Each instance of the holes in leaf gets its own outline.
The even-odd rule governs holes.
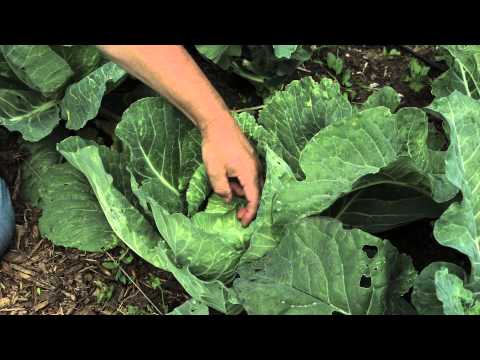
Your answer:
[[[364,245],[362,248],[362,250],[366,253],[367,257],[371,259],[375,257],[376,256],[378,252],[378,248],[376,246]]]
[[[345,315],[337,311],[334,311],[330,314],[333,315],[338,315],[342,316]]]
[[[363,275],[362,276],[360,282],[360,287],[365,288],[370,288],[371,286],[371,278],[369,276]]]

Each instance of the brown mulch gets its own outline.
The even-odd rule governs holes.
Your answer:
[[[17,225],[17,237],[13,248],[0,263],[0,314],[39,314],[62,315],[76,314],[80,315],[95,314],[164,314],[188,298],[172,277],[137,258],[129,265],[122,267],[132,280],[124,279],[125,285],[115,278],[117,270],[108,270],[102,264],[111,263],[111,259],[107,254],[89,253],[57,247],[39,235],[37,218],[39,211],[34,210],[23,225]],[[152,279],[156,278],[161,287],[154,288]],[[118,259],[118,253],[111,256]]]

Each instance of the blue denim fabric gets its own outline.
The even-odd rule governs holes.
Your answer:
[[[0,178],[0,256],[2,256],[12,243],[15,230],[15,219],[14,212],[10,197],[9,191],[6,184],[3,179]]]

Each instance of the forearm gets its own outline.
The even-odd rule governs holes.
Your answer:
[[[205,134],[212,126],[216,129],[234,126],[234,122],[225,103],[184,47],[179,45],[97,45],[105,54],[131,74],[165,97],[181,111]]]

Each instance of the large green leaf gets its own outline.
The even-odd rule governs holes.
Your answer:
[[[449,128],[450,140],[450,145],[447,152],[446,163],[446,175],[449,181],[462,191],[463,198],[462,203],[453,203],[435,224],[434,233],[435,237],[440,244],[453,248],[468,256],[472,264],[471,281],[480,281],[480,141],[480,102],[458,92],[454,92],[450,96],[438,99],[433,102],[429,109],[446,120]]]
[[[13,73],[10,68],[8,64],[4,58],[1,52],[0,53],[0,76],[4,78],[10,78]]]
[[[395,112],[400,104],[401,100],[399,95],[394,89],[389,86],[386,86],[376,91],[371,95],[368,98],[362,106],[362,110],[375,107],[382,106],[389,108],[393,112]]]
[[[193,175],[198,168],[203,165],[201,155],[201,150],[202,138],[200,132],[197,128],[192,128],[181,141],[180,162],[181,163],[180,174],[178,189],[182,191],[186,190],[188,186],[190,180]]]
[[[273,231],[272,215],[276,196],[283,187],[286,182],[295,180],[295,176],[289,167],[274,151],[267,147],[266,150],[266,177],[262,192],[260,204],[255,221],[249,227],[253,228],[253,233],[250,239],[250,246],[241,259],[242,262],[246,262],[259,259],[278,245],[280,239]]]
[[[381,107],[366,110],[355,115],[334,122],[319,132],[303,149],[300,160],[300,165],[307,178],[303,181],[294,181],[286,183],[276,200],[273,217],[275,223],[282,225],[300,218],[319,213],[328,207],[341,196],[352,191],[354,183],[365,175],[376,173],[397,159],[401,144],[399,138],[395,118],[387,108]]]
[[[74,73],[73,80],[78,81],[99,67],[103,61],[103,57],[100,51],[95,46],[89,45],[60,46],[52,46],[52,49],[64,59],[70,66]]]
[[[4,89],[25,90],[32,90],[19,79],[17,77],[10,67],[0,51],[0,88]]]
[[[298,163],[301,151],[310,139],[320,130],[337,120],[350,116],[354,111],[346,96],[342,95],[338,84],[327,78],[322,79],[320,83],[315,82],[310,76],[299,80],[295,80],[288,85],[285,90],[277,92],[268,100],[259,115],[259,123],[272,132],[278,137],[285,151],[284,158],[297,176],[301,176],[301,171]]]
[[[444,45],[443,47],[452,58],[450,62],[452,67],[432,83],[432,92],[434,96],[439,97],[448,96],[456,90],[468,96],[478,99],[480,98],[480,45]]]
[[[121,166],[118,161],[118,155],[107,149],[85,141],[77,137],[65,139],[58,147],[66,160],[85,175],[94,193],[113,232],[133,251],[148,262],[157,267],[171,272],[187,292],[195,299],[224,313],[238,313],[241,309],[237,302],[235,294],[219,281],[203,281],[194,276],[187,267],[180,268],[171,260],[172,253],[165,241],[161,238],[149,222],[119,189],[124,182],[116,182],[112,175],[120,171],[115,171],[115,165]]]
[[[443,268],[435,273],[435,277],[436,295],[443,305],[443,311],[445,315],[480,315],[480,298],[478,294],[474,294],[471,290],[465,288],[464,285],[463,280],[454,274],[449,273],[448,268]]]
[[[125,242],[126,238],[131,244],[144,243],[144,245],[153,247],[159,237],[153,228],[134,206],[133,207],[123,193],[121,188],[121,182],[115,182],[112,173],[115,175],[114,170],[114,165],[121,166],[118,162],[118,155],[112,151],[99,146],[92,142],[88,142],[78,137],[70,137],[58,144],[57,148],[66,159],[72,165],[84,175],[88,180],[92,189],[95,194],[108,222],[116,235]]]
[[[465,287],[466,274],[463,269],[451,263],[440,262],[436,262],[431,264],[423,270],[415,282],[414,290],[412,294],[412,301],[421,315],[480,315],[480,298],[477,292],[472,291],[472,283]],[[473,286],[478,288],[478,284]]]
[[[15,75],[32,89],[38,91],[45,96],[49,96],[54,94],[61,90],[73,76],[73,72],[68,63],[47,45],[0,45],[0,50]]]
[[[403,108],[395,115],[400,145],[398,152],[400,158],[377,173],[364,176],[353,185],[352,192],[338,200],[326,213],[339,219],[346,224],[363,229],[370,232],[379,232],[388,230],[422,218],[437,218],[447,208],[445,202],[452,199],[459,190],[447,180],[445,173],[445,152],[430,150],[428,143],[428,129],[426,113],[416,108]]]
[[[436,273],[442,269],[448,269],[451,276],[454,274],[461,278],[465,278],[465,273],[463,269],[454,264],[443,262],[433,262],[423,269],[415,281],[411,299],[412,297],[412,302],[419,314],[424,315],[443,315],[443,307],[442,303],[437,296],[437,291],[435,281]]]
[[[170,312],[165,315],[209,315],[209,312],[208,307],[201,303],[193,299],[190,299]]]
[[[201,164],[195,171],[190,180],[186,194],[186,198],[188,205],[188,215],[191,216],[195,214],[206,200],[211,192],[212,189],[210,184],[205,165]]]
[[[446,176],[445,161],[446,152],[442,151],[431,150],[428,143],[429,131],[427,117],[425,112],[416,108],[403,108],[396,113],[397,122],[397,126],[401,143],[400,154],[401,158],[399,163],[384,172],[384,174],[398,181],[402,181],[417,188],[421,193],[422,189],[431,196],[436,202],[444,202],[452,199],[459,190],[453,184],[449,182]]]
[[[480,144],[478,140],[480,133],[480,126],[477,120],[480,113],[480,106],[479,102],[455,90],[451,95],[435,100],[429,108],[432,112],[446,121],[450,138],[450,143],[445,160],[446,166],[446,178],[462,192],[462,201],[453,203],[435,224],[434,235],[437,241],[441,244],[455,249],[468,256],[471,263],[471,270],[468,278],[464,275],[464,271],[449,263],[434,263],[422,271],[415,285],[413,301],[418,311],[425,314],[470,314],[479,312],[478,298],[471,291],[479,288],[480,266],[480,201],[479,197],[480,181],[479,167],[480,163]]]
[[[119,240],[110,227],[94,194],[87,180],[83,174],[67,163],[49,166],[48,175],[42,177],[40,189],[42,216],[39,222],[40,232],[56,245],[87,251],[105,251],[118,246]]]
[[[62,117],[67,120],[67,128],[75,130],[83,128],[87,122],[95,118],[99,111],[102,99],[107,91],[109,83],[116,83],[126,76],[126,71],[114,63],[109,62],[95,70],[79,81],[69,86],[61,103],[62,111]]]
[[[239,114],[234,114],[234,117],[241,130],[248,139],[253,142],[260,156],[266,156],[266,147],[268,147],[279,155],[283,157],[283,148],[276,134],[272,131],[268,130],[258,123],[254,116],[247,112],[243,112]]]
[[[427,198],[432,198],[435,202],[444,204],[445,202],[450,200],[458,193],[458,189],[446,179],[444,162],[445,154],[436,158],[432,156],[432,161],[428,161],[422,169],[418,164],[418,161],[411,157],[400,155],[398,159],[377,173],[364,176],[354,184],[353,191],[362,190],[369,187],[383,184],[404,188],[408,191],[413,191]]]
[[[228,281],[232,279],[241,257],[245,251],[249,240],[250,229],[243,228],[240,222],[236,219],[236,214],[240,201],[235,201],[231,204],[226,204],[223,199],[215,195],[210,198],[206,211],[195,214],[191,219],[182,214],[169,214],[154,201],[150,202],[157,227],[160,233],[169,245],[174,255],[174,261],[179,267],[188,266],[193,274],[205,280],[217,280]]]
[[[50,134],[60,121],[60,111],[58,101],[54,100],[49,100],[35,92],[31,91],[8,89],[0,89],[0,124],[12,131],[19,131],[25,140],[33,142],[38,141]]]
[[[234,288],[238,293],[240,301],[249,314],[287,314],[291,315],[310,314],[386,314],[392,297],[399,297],[410,287],[415,275],[412,265],[399,257],[395,248],[388,243],[359,230],[343,230],[340,222],[325,218],[309,218],[289,226],[279,246],[259,262],[247,266],[240,273],[240,278],[235,281]]]
[[[327,215],[338,219],[345,225],[352,227],[358,228],[371,233],[377,233],[386,231],[425,218],[435,219],[440,216],[446,207],[435,202],[429,196],[409,187],[400,185],[391,185],[386,182],[383,184],[371,186],[353,192],[337,200],[323,215]]]
[[[393,116],[384,106],[365,110],[349,118],[337,121],[319,132],[303,149],[300,159],[300,165],[306,176],[306,181],[288,183],[278,196],[274,216],[280,225],[297,218],[320,213],[341,197],[345,198],[337,203],[329,214],[333,216],[343,216],[343,212],[353,207],[360,217],[347,219],[366,230],[381,231],[382,226],[393,227],[403,224],[409,218],[409,222],[424,216],[435,218],[444,207],[429,200],[433,198],[436,202],[444,202],[452,199],[459,190],[446,177],[444,164],[445,152],[431,150],[428,146],[428,128],[426,115],[423,111],[406,107]],[[370,193],[369,199],[382,206],[392,210],[391,217],[382,219],[381,210],[368,206],[362,197],[365,191]],[[384,196],[381,192],[377,194],[367,188],[381,185],[400,188],[396,191],[398,198]],[[410,216],[405,213],[408,206],[418,205],[422,203],[420,212],[416,214],[410,211]],[[398,217],[403,212],[407,218]],[[405,201],[408,197],[413,202]],[[375,229],[376,224],[381,226]]]
[[[192,156],[196,153],[190,150],[186,155],[184,141],[193,141],[189,133],[193,126],[183,115],[165,100],[161,98],[145,98],[134,103],[122,116],[122,120],[118,125],[116,131],[117,135],[127,147],[130,154],[130,168],[142,186],[156,187],[159,195],[156,199],[171,212],[181,211],[183,206],[180,190],[181,180],[184,176],[190,177],[194,170],[192,166],[188,166],[188,175],[185,169],[187,164],[192,161]],[[201,156],[201,150],[197,150],[197,157]]]
[[[21,194],[23,199],[34,206],[38,206],[38,202],[40,198],[40,188],[43,178],[48,176],[48,171],[52,165],[60,163],[62,156],[56,149],[56,143],[66,137],[66,132],[61,129],[57,128],[50,136],[36,143],[24,142],[21,145],[22,150],[26,152],[27,155],[21,166],[22,181],[21,184]]]
[[[432,82],[432,94],[436,97],[441,97],[448,96],[456,90],[467,94],[468,84],[467,81],[467,86],[462,77],[460,67],[456,62],[453,68],[449,69],[437,78]]]

